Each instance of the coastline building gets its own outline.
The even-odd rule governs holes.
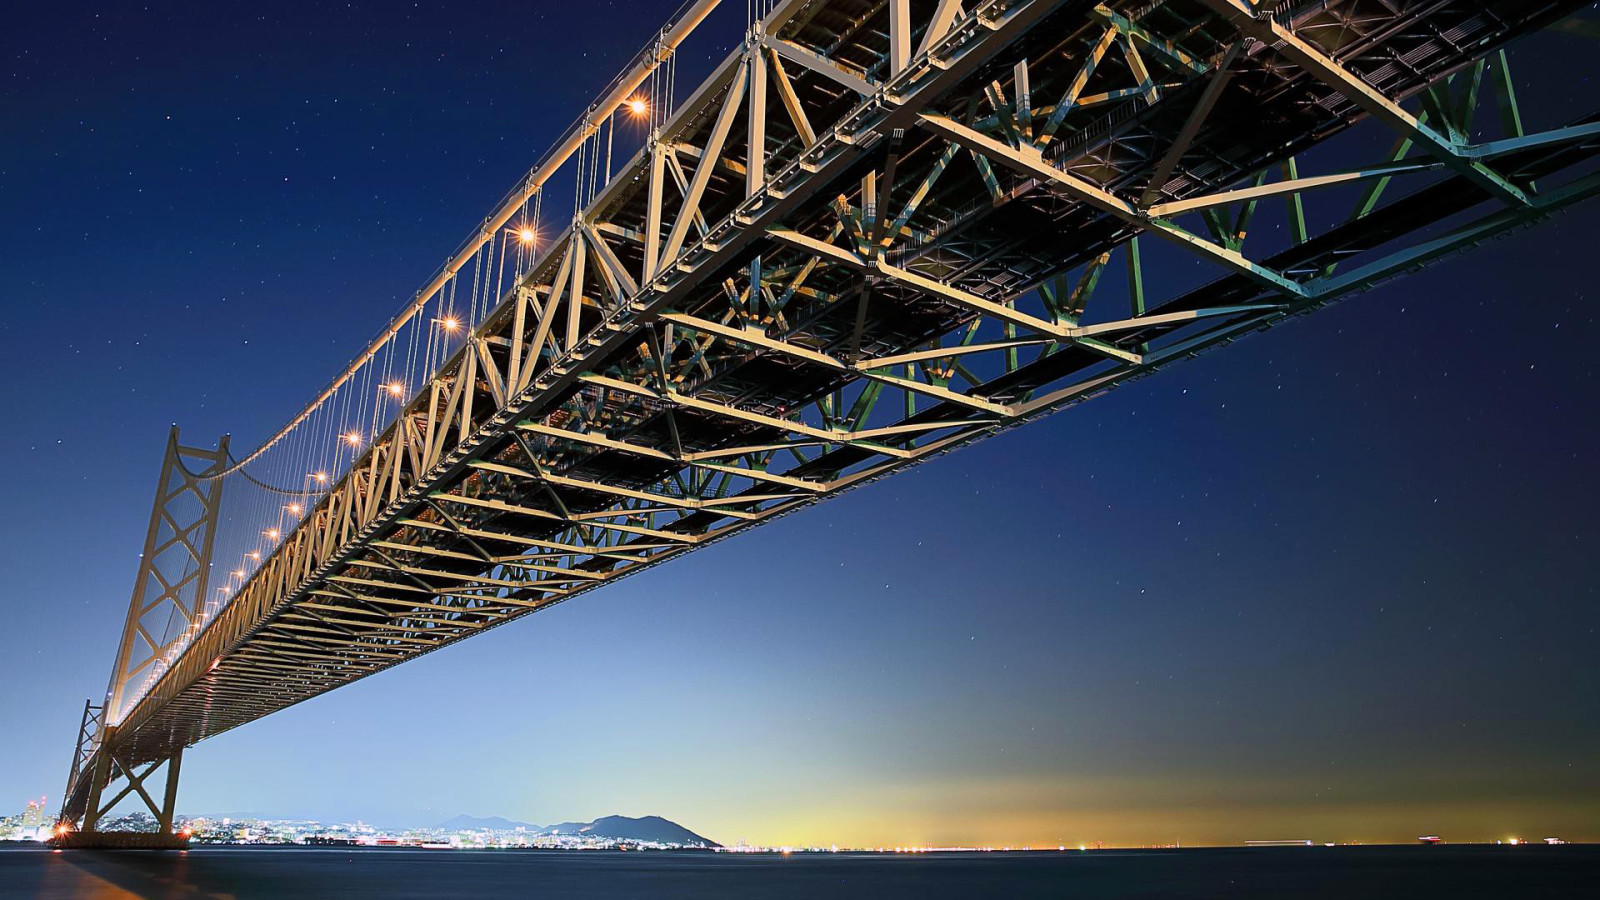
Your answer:
[[[48,798],[41,797],[36,801],[29,801],[22,813],[0,817],[0,840],[25,841],[42,841],[50,836],[50,828],[46,820],[45,806]]]

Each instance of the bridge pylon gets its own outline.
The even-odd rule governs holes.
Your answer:
[[[187,837],[174,834],[173,822],[182,748],[154,756],[117,740],[118,730],[128,710],[182,650],[180,642],[204,625],[212,551],[218,525],[225,470],[229,464],[228,437],[223,435],[214,449],[183,446],[176,424],[170,432],[134,589],[105,700],[99,707],[86,701],[58,824],[57,845],[75,847],[182,847]],[[156,834],[111,833],[99,831],[100,820],[130,794],[138,797],[157,821]],[[163,770],[165,783],[159,802],[147,786],[158,770]]]

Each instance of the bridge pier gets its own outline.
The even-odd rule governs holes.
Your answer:
[[[182,755],[181,747],[168,756],[146,763],[142,771],[125,761],[124,751],[116,746],[116,727],[109,727],[101,731],[99,745],[93,752],[91,768],[81,774],[89,780],[83,785],[69,785],[68,806],[64,807],[52,845],[63,848],[88,849],[180,849],[188,846],[188,834],[174,831],[175,807]],[[155,832],[102,831],[99,825],[115,806],[130,795],[137,795],[158,824]],[[74,793],[73,788],[81,788],[85,797],[81,827],[74,828],[75,816],[70,806]],[[147,784],[158,769],[164,769],[164,784],[159,805]],[[106,790],[119,780],[127,782],[108,800],[104,799]]]
[[[132,757],[132,747],[118,747],[117,727],[146,691],[153,690],[176,656],[186,649],[185,640],[209,621],[209,572],[229,454],[227,436],[222,436],[214,450],[181,445],[176,425],[169,435],[132,598],[104,704],[87,701],[54,842],[61,847],[186,847],[188,837],[174,834],[173,824],[182,746],[156,759]],[[136,794],[157,822],[156,834],[103,832],[99,828],[101,819],[130,794]],[[165,784],[159,804],[145,783],[159,768],[165,771]],[[145,622],[164,619],[170,623],[164,632],[147,629]],[[106,802],[102,802],[107,788],[120,780],[127,783]]]
[[[167,761],[166,769],[164,799],[161,810],[157,814],[159,833],[169,835],[173,834],[175,806],[182,754],[181,746]]]
[[[181,747],[168,756],[147,763],[143,770],[126,763],[122,753],[115,745],[118,730],[113,727],[105,732],[93,758],[94,765],[85,774],[88,778],[82,828],[74,828],[74,815],[62,808],[61,819],[51,845],[73,849],[179,849],[189,846],[189,834],[173,832],[173,818],[178,806],[178,775],[185,754]],[[155,834],[148,831],[101,831],[99,824],[116,805],[135,793],[155,820]],[[147,784],[159,769],[165,769],[161,803],[157,803]],[[127,782],[106,802],[106,790],[119,780]]]

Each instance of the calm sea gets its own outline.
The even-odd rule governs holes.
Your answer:
[[[777,856],[652,853],[200,848],[183,853],[53,852],[23,848],[0,850],[0,897],[216,900],[262,898],[634,898],[1074,898],[1365,898],[1600,898],[1600,846],[1556,846],[1289,848],[938,854],[910,856],[840,854]]]

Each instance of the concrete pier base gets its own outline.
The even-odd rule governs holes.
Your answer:
[[[56,849],[130,849],[153,850],[180,850],[189,848],[189,839],[186,835],[132,832],[95,832],[71,832],[51,838],[49,844]]]

